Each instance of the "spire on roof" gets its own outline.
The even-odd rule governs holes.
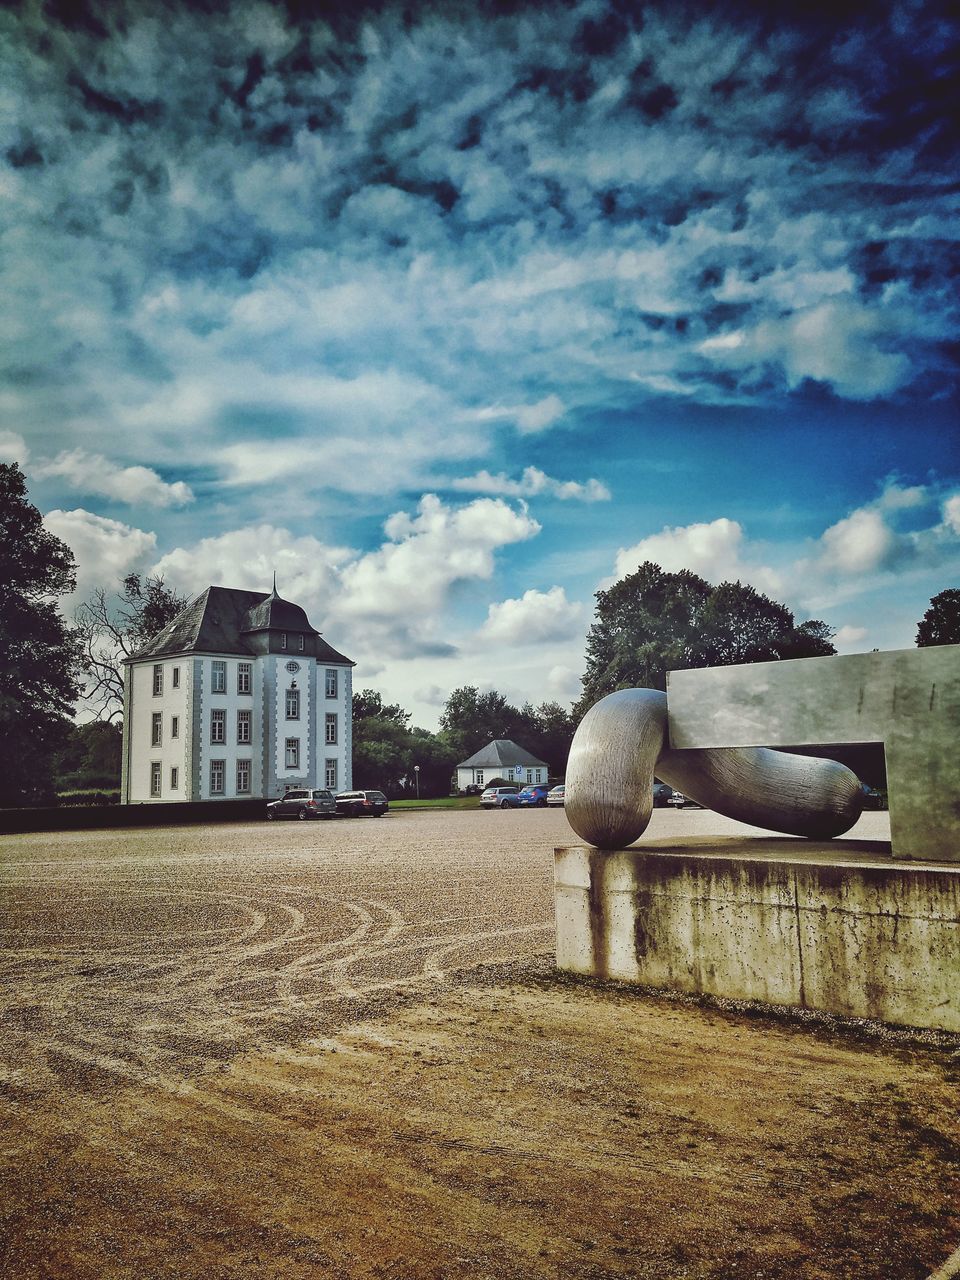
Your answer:
[[[276,570],[274,570],[273,575],[273,585],[272,594],[277,597],[277,581]]]

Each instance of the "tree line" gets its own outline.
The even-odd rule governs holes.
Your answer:
[[[392,795],[413,793],[418,783],[422,796],[447,794],[456,765],[494,738],[512,739],[549,765],[552,776],[562,776],[574,729],[587,708],[608,692],[627,687],[665,688],[669,670],[834,654],[831,629],[819,619],[796,622],[792,611],[746,584],[724,582],[714,586],[687,570],[671,573],[650,561],[597,595],[595,617],[587,636],[582,696],[569,710],[556,702],[512,706],[500,692],[464,685],[447,696],[436,733],[410,725],[411,714],[367,688],[353,695],[354,786],[380,789]],[[58,789],[106,786],[119,781],[123,681],[121,661],[174,618],[188,601],[158,577],[128,574],[115,590],[100,588],[78,609],[72,626],[64,619],[57,602],[75,589],[76,567],[72,550],[44,528],[41,513],[29,500],[24,475],[16,464],[0,464],[0,765],[0,807],[53,801]],[[950,588],[933,597],[917,629],[917,646],[960,643],[960,590]],[[81,696],[96,719],[76,726],[72,718]]]

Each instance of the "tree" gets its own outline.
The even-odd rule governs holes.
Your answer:
[[[930,606],[918,624],[916,640],[917,647],[926,647],[960,643],[960,589],[946,589],[930,599]]]
[[[96,589],[90,599],[77,609],[76,619],[83,655],[83,668],[88,680],[83,696],[101,719],[109,721],[122,714],[124,682],[122,660],[133,654],[179,614],[187,602],[186,598],[165,585],[162,575],[143,578],[134,572],[124,578],[119,592],[113,597],[103,588]]]
[[[596,619],[587,636],[583,693],[576,710],[578,717],[604,695],[622,687],[666,688],[667,671],[700,667],[834,654],[829,627],[816,619],[796,625],[791,611],[745,584],[724,582],[715,587],[687,570],[669,574],[653,562],[647,562],[608,589],[597,593]]]
[[[78,643],[58,609],[57,599],[75,588],[75,562],[71,549],[44,528],[40,511],[28,501],[24,476],[17,464],[0,464],[0,629],[0,805],[7,806],[52,798],[53,755],[71,727],[70,720],[77,695]]]
[[[519,709],[513,706],[497,691],[482,693],[474,686],[465,686],[455,690],[449,695],[440,718],[441,737],[449,744],[453,767],[493,739],[510,739],[545,761],[553,771],[558,773],[564,770],[575,726],[572,716],[556,703],[545,703],[536,709],[528,702]]]
[[[122,732],[119,725],[102,721],[93,721],[79,725],[74,725],[55,757],[55,772],[58,791],[72,789],[119,788],[121,776]]]

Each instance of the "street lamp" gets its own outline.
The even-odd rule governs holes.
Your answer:
[[[420,796],[419,783],[419,779],[420,767],[417,763],[414,768],[416,783],[417,799],[419,800]]]

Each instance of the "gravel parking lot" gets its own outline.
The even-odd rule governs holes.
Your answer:
[[[0,1133],[0,1277],[26,1277],[453,1277],[927,1277],[958,1244],[958,1047],[947,1038],[876,1034],[828,1023],[784,1019],[563,979],[553,973],[552,848],[572,840],[562,810],[394,813],[383,819],[7,836],[0,847]],[[734,829],[711,813],[656,811],[649,835]],[[881,836],[885,815],[868,814],[858,835]]]

